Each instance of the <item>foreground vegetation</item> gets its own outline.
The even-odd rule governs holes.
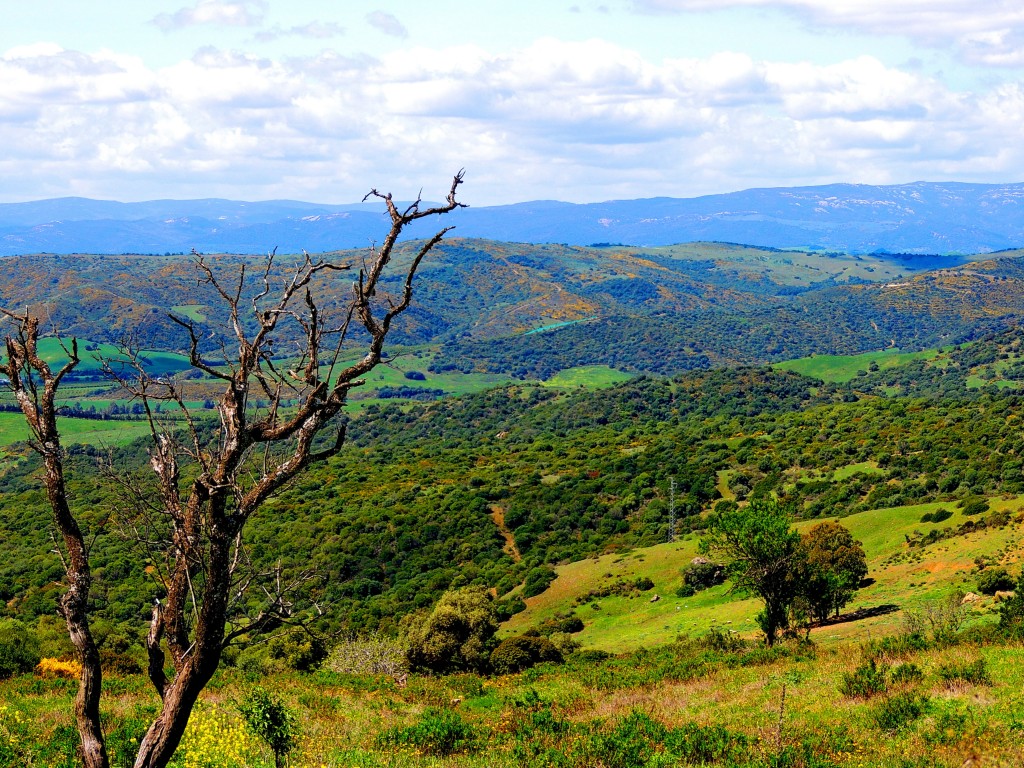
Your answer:
[[[562,665],[544,664],[519,674],[489,678],[471,672],[438,677],[412,675],[403,687],[391,676],[333,672],[330,659],[321,670],[307,674],[279,673],[269,679],[238,669],[223,670],[214,680],[198,709],[174,764],[186,768],[266,768],[274,764],[271,748],[246,726],[242,711],[257,687],[267,688],[298,719],[290,765],[300,766],[544,766],[634,768],[657,766],[889,766],[901,768],[960,766],[972,755],[988,765],[1018,765],[1024,757],[1019,738],[1024,672],[1018,662],[1022,648],[996,636],[991,626],[964,633],[909,632],[858,644],[786,642],[771,649],[718,632],[652,649],[611,656],[579,651]],[[74,685],[66,680],[26,675],[0,683],[0,766],[74,767],[75,736],[68,715]],[[110,695],[105,713],[116,765],[126,765],[142,726],[158,704],[140,676],[113,676],[104,683]]]

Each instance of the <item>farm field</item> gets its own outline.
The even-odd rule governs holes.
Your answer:
[[[867,371],[873,364],[880,370],[895,368],[916,360],[933,360],[940,354],[940,350],[928,350],[917,352],[903,352],[893,349],[847,356],[829,355],[819,355],[776,363],[772,366],[778,370],[791,371],[832,383],[845,383],[854,378],[859,371]]]

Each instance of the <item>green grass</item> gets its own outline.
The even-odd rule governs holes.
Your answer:
[[[545,386],[567,388],[606,388],[627,381],[633,377],[629,374],[603,365],[591,365],[589,366],[580,366],[564,370],[542,383]]]
[[[832,383],[844,383],[854,378],[859,371],[867,371],[873,362],[882,370],[898,367],[915,360],[933,360],[940,354],[940,350],[928,350],[917,352],[901,352],[895,348],[849,356],[819,355],[780,362],[773,365],[776,370],[791,371]]]
[[[148,425],[140,421],[110,421],[87,419],[65,418],[59,420],[58,428],[64,445],[83,444],[102,446],[126,445],[138,437],[149,434]],[[20,413],[0,413],[0,446],[6,446],[29,439],[29,431],[24,418]]]
[[[100,343],[96,344],[87,340],[79,339],[78,343],[80,362],[74,372],[79,375],[94,375],[100,378],[103,374],[101,359],[117,362],[127,359],[116,345]],[[141,362],[149,374],[156,376],[172,375],[190,368],[187,357],[175,353],[144,350],[140,353]],[[58,367],[67,361],[68,357],[61,340],[50,337],[39,340],[39,353],[41,358],[53,367]],[[70,347],[70,340],[63,340],[64,344]],[[85,349],[88,345],[94,349]]]
[[[844,480],[856,474],[883,474],[884,470],[880,469],[876,461],[865,461],[844,466],[833,471],[832,476],[833,480]]]
[[[767,279],[781,285],[809,285],[829,280],[844,282],[856,279],[874,282],[884,282],[916,271],[905,265],[898,265],[879,257],[867,255],[859,256],[835,254],[823,259],[821,254],[798,250],[768,251],[747,246],[718,243],[690,243],[651,249],[637,249],[638,255],[652,253],[680,260],[713,260],[723,269],[730,269],[756,280]]]
[[[589,317],[573,320],[556,322],[526,331],[523,335],[528,335],[567,327],[582,322],[595,319],[594,317]]]
[[[206,305],[177,305],[170,308],[172,313],[178,316],[197,322],[206,322],[206,317],[203,313]]]

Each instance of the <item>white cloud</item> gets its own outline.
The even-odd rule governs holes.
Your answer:
[[[170,14],[162,13],[153,18],[152,23],[165,32],[172,30],[204,25],[239,27],[249,27],[260,26],[267,3],[266,0],[240,0],[236,2],[226,2],[222,0],[199,0],[194,6],[182,8]]]
[[[1017,0],[986,0],[980,3],[967,0],[633,0],[633,6],[641,11],[670,13],[715,11],[730,8],[777,9],[795,13],[813,25],[864,32],[876,35],[902,36],[928,46],[953,47],[962,59],[974,64],[997,66],[1022,66],[1024,61],[1021,45],[1024,41],[1024,6]]]
[[[283,28],[279,23],[269,29],[260,31],[254,35],[255,39],[261,42],[270,42],[285,37],[298,37],[308,39],[316,39],[323,40],[342,36],[345,31],[344,27],[334,22],[323,22],[315,21],[302,25],[298,25],[287,28]]]
[[[366,15],[367,22],[373,27],[387,35],[403,39],[408,37],[408,31],[402,23],[393,15],[384,11],[377,10]]]
[[[1024,118],[1024,85],[1009,84],[974,93],[961,93],[920,72],[889,67],[868,56],[828,66],[758,61],[737,52],[653,62],[631,50],[599,41],[569,43],[548,39],[500,56],[472,46],[440,50],[406,49],[374,59],[326,52],[278,60],[208,47],[169,67],[151,68],[140,59],[105,51],[87,54],[44,45],[10,49],[0,57],[0,173],[20,181],[5,190],[10,199],[75,194],[119,198],[226,196],[245,199],[283,197],[344,201],[358,199],[369,185],[387,186],[396,192],[445,187],[454,169],[468,168],[467,201],[479,204],[549,197],[578,200],[664,195],[683,196],[750,187],[845,181],[875,183],[928,179],[991,181],[1024,178],[1024,150],[1017,138]]]

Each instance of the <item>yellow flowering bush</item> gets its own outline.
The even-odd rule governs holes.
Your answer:
[[[41,659],[35,669],[36,673],[43,677],[50,677],[74,679],[79,677],[82,671],[81,664],[76,661],[65,661],[50,657]]]
[[[223,712],[197,707],[193,712],[173,763],[176,768],[249,768],[255,764],[256,752],[251,737],[241,721]]]

